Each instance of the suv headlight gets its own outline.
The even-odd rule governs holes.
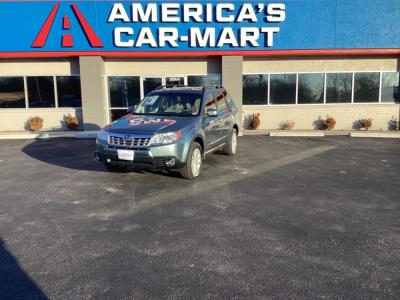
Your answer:
[[[100,141],[104,142],[108,142],[108,132],[102,129],[97,136],[97,140]]]
[[[152,145],[159,145],[172,144],[176,142],[180,137],[181,136],[181,132],[179,131],[175,131],[177,132],[173,132],[156,134],[152,137],[149,144]]]

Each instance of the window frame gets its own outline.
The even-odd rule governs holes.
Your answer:
[[[298,102],[298,73],[296,72],[270,72],[272,73],[268,73],[268,105],[273,106],[279,107],[280,106],[288,106],[299,105]],[[293,104],[275,104],[271,103],[271,75],[295,75],[295,103]]]
[[[352,100],[352,104],[380,104],[381,102],[381,92],[382,86],[381,88],[382,78],[382,71],[366,71],[358,72],[360,71],[356,71],[354,72],[353,73],[353,83]],[[372,74],[374,73],[378,73],[379,77],[378,78],[378,97],[377,101],[371,101],[367,102],[363,101],[355,101],[355,88],[356,74]]]
[[[325,95],[324,104],[329,105],[342,105],[357,104],[359,103],[354,103],[354,82],[355,73],[359,73],[360,72],[342,71],[336,71],[332,72],[325,72]],[[351,90],[350,101],[348,102],[327,102],[328,100],[327,98],[328,94],[327,88],[328,79],[328,75],[330,74],[351,74]]]
[[[50,111],[57,110],[67,110],[69,109],[82,110],[82,107],[59,107],[58,102],[59,100],[58,96],[57,81],[57,77],[77,77],[81,78],[81,75],[76,73],[68,74],[59,73],[51,74],[26,74],[18,75],[12,74],[10,75],[6,73],[0,75],[0,77],[22,77],[24,82],[25,104],[25,108],[0,108],[0,111],[6,111],[10,112],[15,111],[27,111],[32,110],[45,111],[52,110]],[[29,104],[28,80],[28,77],[53,77],[54,94],[55,106],[53,107],[30,107]]]
[[[270,107],[302,106],[314,106],[329,105],[333,106],[346,105],[397,105],[400,103],[395,101],[389,102],[382,102],[382,81],[383,73],[400,73],[400,70],[391,71],[389,70],[367,70],[359,71],[340,70],[328,71],[330,72],[324,71],[300,72],[244,72],[241,76],[248,75],[268,75],[268,99],[267,104],[255,104],[253,105],[243,104],[243,108],[252,109]],[[270,80],[272,74],[296,74],[296,104],[272,104],[270,100],[271,93],[270,89],[271,87]],[[298,74],[324,74],[325,79],[324,82],[324,99],[323,103],[306,103],[302,104],[298,103]],[[354,102],[354,96],[355,92],[354,88],[355,80],[355,73],[380,73],[379,96],[379,102]],[[347,73],[352,75],[352,81],[351,102],[341,103],[327,103],[327,75],[336,73]],[[400,85],[399,88],[400,91]]]
[[[382,100],[383,92],[383,80],[384,74],[391,73],[397,73],[400,78],[400,70],[396,70],[398,71],[381,71],[380,80],[380,84],[379,97],[380,103],[387,104],[400,104],[400,79],[399,82],[398,91],[399,95],[398,96],[398,100],[390,101],[384,101]]]
[[[247,74],[242,74],[242,85],[243,83],[245,75],[246,76],[257,76],[261,75],[262,76],[266,76],[267,87],[266,92],[267,95],[266,104],[244,104],[244,100],[243,98],[242,101],[242,105],[245,106],[253,107],[270,105],[270,75],[269,73],[265,74],[261,73],[260,74],[256,73],[249,74],[245,73]],[[242,97],[244,98],[244,94],[243,85],[242,87]]]
[[[0,77],[9,78],[22,78],[23,80],[24,98],[24,107],[12,107],[8,108],[4,107],[0,107],[0,110],[8,111],[17,110],[27,110],[28,108],[28,100],[27,83],[26,76],[8,75],[0,75]]]
[[[76,109],[82,109],[82,90],[80,91],[81,101],[81,106],[76,107],[70,106],[59,106],[59,96],[57,80],[58,77],[77,77],[79,78],[80,86],[80,90],[82,86],[81,84],[80,75],[54,75],[54,79],[55,89],[54,88],[55,94],[56,108],[65,109],[71,108]]]

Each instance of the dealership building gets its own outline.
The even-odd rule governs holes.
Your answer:
[[[400,0],[294,0],[264,1],[93,1],[4,1],[0,2],[0,131],[25,131],[28,117],[39,116],[44,119],[44,130],[65,130],[64,118],[68,114],[75,115],[80,119],[84,130],[96,130],[123,115],[128,107],[136,105],[150,91],[162,85],[181,85],[200,86],[223,85],[235,101],[241,113],[244,127],[250,114],[260,113],[262,129],[278,129],[283,121],[294,120],[296,129],[316,129],[319,119],[331,116],[337,120],[336,130],[353,130],[361,118],[373,118],[372,130],[388,130],[392,119],[399,119],[400,111],[399,71],[400,67]]]

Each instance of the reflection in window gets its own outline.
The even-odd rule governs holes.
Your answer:
[[[210,75],[198,76],[199,75],[193,76],[188,76],[188,85],[194,87],[199,87],[216,86],[221,85],[221,76],[216,74],[212,74],[214,75]]]
[[[268,104],[268,75],[243,75],[243,105],[264,105]]]
[[[379,102],[379,95],[380,73],[355,73],[354,92],[354,102]]]
[[[352,98],[352,73],[327,73],[327,90],[326,103],[350,103]]]
[[[126,115],[127,115],[127,109],[113,109],[110,111],[111,119],[112,122]]]
[[[144,96],[155,90],[161,86],[162,86],[162,78],[158,77],[154,77],[156,78],[144,78],[143,80]]]
[[[117,108],[122,107],[127,108],[136,105],[140,102],[140,77],[109,77],[108,82],[109,80],[110,103],[110,107],[115,107]]]
[[[80,76],[57,76],[56,79],[57,84],[58,102],[58,107],[82,107],[81,95],[81,91]]]
[[[270,100],[271,104],[296,104],[296,74],[272,74],[270,77],[270,86],[271,84],[270,93]]]
[[[302,104],[323,103],[324,101],[324,88],[325,76],[322,72],[318,74],[298,74],[298,103]]]
[[[400,84],[400,73],[398,72],[388,72],[382,74],[382,90],[381,101],[384,102],[399,102],[400,100],[399,88]]]
[[[23,77],[0,77],[0,108],[26,108],[25,102],[24,81]]]
[[[219,93],[216,98],[217,102],[217,107],[219,112],[223,112],[227,111],[227,106],[226,99],[224,93]]]
[[[175,85],[179,85],[183,86],[184,84],[184,77],[167,77],[166,80],[166,85],[168,86]]]
[[[38,77],[27,77],[28,93],[28,97],[29,107],[34,108],[46,108],[55,107],[54,77],[50,76],[42,76]]]

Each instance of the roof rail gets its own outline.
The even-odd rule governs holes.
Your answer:
[[[227,90],[223,87],[225,86],[219,85],[212,85],[210,86],[205,86],[203,87],[203,91],[205,91],[207,89],[220,89]]]

